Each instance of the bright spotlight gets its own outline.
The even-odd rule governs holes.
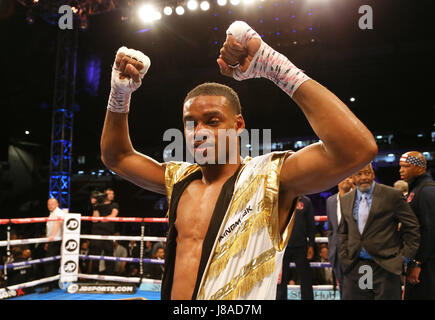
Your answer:
[[[353,97],[351,97],[350,100],[352,102],[354,102],[356,99]]]
[[[218,5],[221,6],[225,6],[227,4],[227,0],[217,0]]]
[[[243,0],[243,3],[247,5],[249,5],[253,3],[255,1],[253,0]]]
[[[230,2],[232,5],[236,5],[240,4],[240,0],[230,0]]]
[[[201,10],[205,11],[209,10],[210,6],[209,2],[207,1],[202,1],[200,4],[200,6]]]
[[[143,5],[139,10],[139,15],[141,19],[145,22],[151,22],[155,20],[157,20],[161,18],[161,14],[157,11],[156,10],[153,6],[149,5]]]
[[[183,7],[181,6],[177,6],[175,10],[177,15],[183,15],[185,11]]]
[[[167,15],[171,15],[173,11],[171,7],[167,6],[163,9],[164,14]]]
[[[187,2],[187,6],[189,10],[196,10],[198,7],[198,2],[195,0],[190,0]]]

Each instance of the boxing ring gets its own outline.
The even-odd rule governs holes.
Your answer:
[[[43,217],[38,218],[0,219],[0,227],[6,226],[6,240],[0,240],[0,247],[6,247],[6,260],[0,267],[6,286],[0,289],[0,299],[23,300],[124,300],[160,300],[161,280],[148,279],[144,277],[144,264],[164,264],[164,260],[144,258],[144,241],[166,243],[166,237],[144,236],[145,223],[168,223],[168,218],[153,218],[119,217],[114,218],[82,216],[78,214],[66,214],[64,219],[51,219]],[[121,257],[90,255],[79,254],[81,240],[132,241],[139,242],[139,257]],[[78,266],[78,259],[85,260],[136,263],[139,267],[139,276],[132,277],[83,273]],[[64,226],[64,236],[51,239],[47,237],[11,240],[11,234],[13,226],[18,224],[45,223],[49,221],[62,221]],[[22,283],[11,285],[7,285],[8,271],[26,267],[60,260],[59,274]],[[140,223],[140,236],[125,236],[81,234],[81,222],[90,223],[97,222]],[[51,243],[52,242],[61,242],[61,255],[17,262],[11,261],[11,247],[16,246]],[[332,300],[339,299],[338,287],[331,285],[313,285],[314,300]],[[300,300],[300,285],[288,285],[288,300]],[[59,288],[42,294],[40,286],[49,283],[57,280]],[[331,267],[330,263],[320,262],[311,262],[310,267],[315,268],[324,268]],[[328,243],[328,237],[315,237],[315,243]],[[315,222],[327,222],[327,216],[315,216]],[[295,264],[291,262],[289,267],[294,268]],[[71,229],[72,233],[67,232]]]

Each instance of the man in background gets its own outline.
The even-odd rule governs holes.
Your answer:
[[[284,255],[280,281],[277,287],[277,300],[287,300],[287,288],[290,278],[290,262],[295,262],[297,275],[300,282],[301,300],[313,300],[312,277],[312,273],[309,261],[314,257],[315,235],[314,217],[311,199],[305,196],[301,196],[300,200],[297,204],[295,214],[293,230],[286,249]]]
[[[328,227],[327,233],[328,235],[328,259],[332,266],[335,278],[338,282],[339,286],[340,297],[342,297],[343,291],[343,272],[340,263],[338,253],[339,238],[338,235],[338,228],[342,218],[340,202],[340,197],[341,197],[355,188],[354,182],[352,177],[348,177],[342,181],[338,185],[338,192],[327,199],[326,208]]]
[[[63,220],[65,216],[65,212],[59,208],[59,205],[57,199],[51,198],[47,202],[47,207],[49,211],[49,218],[57,221],[47,221],[46,226],[46,235],[49,241],[53,241],[56,237],[62,237],[63,233]],[[45,244],[46,253],[46,257],[51,257],[55,256],[60,255],[60,247],[61,243],[59,240],[55,242],[50,242]],[[59,260],[44,263],[44,276],[49,277],[58,274],[59,264]],[[46,286],[42,289],[41,293],[49,292],[56,287],[57,281],[53,281],[46,284]]]
[[[408,188],[409,190],[408,183],[406,181],[402,180],[398,180],[394,183],[393,187],[398,190],[402,192],[405,198],[408,196]]]
[[[402,295],[401,286],[401,276],[403,263],[413,259],[419,244],[419,226],[417,218],[403,197],[401,192],[391,187],[374,182],[375,174],[371,163],[354,174],[353,178],[356,189],[340,197],[342,218],[339,228],[340,241],[339,246],[339,255],[344,274],[343,300],[400,300]],[[371,270],[370,277],[367,281],[360,281],[366,271],[361,274],[361,270]],[[397,230],[399,221],[402,225],[400,234]]]
[[[114,194],[111,192],[106,192],[104,199],[102,202],[97,201],[94,208],[92,217],[103,217],[112,218],[117,217],[119,213],[118,204],[112,201]],[[90,247],[90,255],[98,255],[113,256],[113,242],[106,240],[92,240]],[[114,235],[115,231],[115,222],[99,221],[93,221],[92,226],[92,234],[97,235]],[[113,274],[113,270],[114,266],[113,261],[105,261],[105,271],[108,275]],[[99,263],[90,260],[90,272],[95,273],[93,274],[99,273]]]
[[[410,300],[435,299],[435,183],[427,170],[427,162],[422,153],[415,151],[404,153],[400,159],[400,178],[409,183],[409,193],[407,201],[419,220],[421,237],[420,240],[420,245],[414,260],[407,264],[407,278],[404,296],[406,300]]]

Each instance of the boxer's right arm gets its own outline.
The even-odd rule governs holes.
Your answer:
[[[145,189],[158,193],[165,194],[165,164],[159,163],[153,159],[136,151],[133,147],[129,136],[128,119],[128,115],[131,93],[139,87],[141,83],[141,79],[145,74],[149,66],[149,59],[140,52],[125,48],[121,48],[118,52],[112,72],[111,90],[100,143],[101,151],[101,158],[106,167],[113,171],[127,180]]]

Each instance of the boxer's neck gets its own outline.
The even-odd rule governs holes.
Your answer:
[[[233,164],[219,164],[207,165],[201,166],[202,178],[202,182],[205,184],[212,184],[221,181],[226,181],[230,177],[238,170],[241,165],[241,161],[240,156],[237,160],[237,163]]]

